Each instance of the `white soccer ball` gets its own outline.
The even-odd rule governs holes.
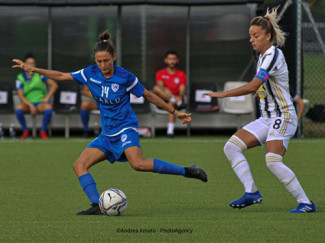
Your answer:
[[[99,206],[102,213],[107,215],[110,216],[118,216],[122,214],[125,210],[127,206],[127,198],[126,196],[121,190],[117,189],[110,188],[102,193],[99,200]]]

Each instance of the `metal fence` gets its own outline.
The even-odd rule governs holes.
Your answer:
[[[303,2],[302,11],[302,45],[304,85],[303,83],[302,96],[307,102],[307,111],[302,121],[303,129],[303,137],[325,137],[325,48],[324,44],[325,38],[325,4],[319,3],[313,6]]]

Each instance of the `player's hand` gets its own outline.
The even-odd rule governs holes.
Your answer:
[[[214,98],[225,98],[225,96],[223,92],[210,92],[208,93],[203,94],[209,96],[211,97]]]
[[[175,114],[178,119],[182,120],[182,123],[185,124],[191,122],[191,116],[190,112],[188,115],[188,113],[180,112],[176,111]]]
[[[33,114],[37,114],[37,109],[36,108],[32,103],[30,106],[29,104],[30,113]]]
[[[40,102],[43,103],[49,103],[49,99],[50,98],[46,97]]]
[[[11,60],[15,63],[17,64],[15,65],[13,65],[12,68],[19,68],[27,72],[31,72],[33,71],[32,67],[33,68],[32,66],[28,65],[22,61],[18,59],[15,59]]]

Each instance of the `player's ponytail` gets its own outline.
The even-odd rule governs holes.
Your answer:
[[[100,34],[98,38],[99,38],[99,40],[95,45],[94,50],[95,54],[96,52],[105,51],[109,52],[112,56],[115,54],[115,48],[113,42],[112,42],[110,33],[106,30]]]
[[[265,29],[266,34],[270,33],[271,35],[271,42],[273,45],[281,47],[285,44],[286,37],[286,33],[282,31],[278,24],[279,19],[277,19],[277,11],[278,7],[276,7],[270,10],[268,8],[266,14],[264,17],[260,16],[256,17],[251,21],[251,25],[261,26],[264,31]]]

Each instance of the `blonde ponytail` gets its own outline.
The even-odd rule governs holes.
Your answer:
[[[286,33],[282,31],[278,24],[277,24],[280,19],[277,19],[277,13],[278,7],[272,8],[270,12],[268,8],[265,17],[269,21],[273,28],[274,34],[274,36],[272,36],[272,43],[273,45],[281,47],[282,46],[285,44],[286,37]]]
[[[265,30],[266,34],[270,33],[271,35],[271,41],[272,45],[279,47],[283,46],[285,43],[286,37],[286,33],[282,31],[278,24],[279,19],[277,19],[277,13],[278,7],[276,7],[270,10],[268,8],[266,14],[264,17],[260,16],[256,17],[251,21],[251,25],[261,26],[263,30]]]

